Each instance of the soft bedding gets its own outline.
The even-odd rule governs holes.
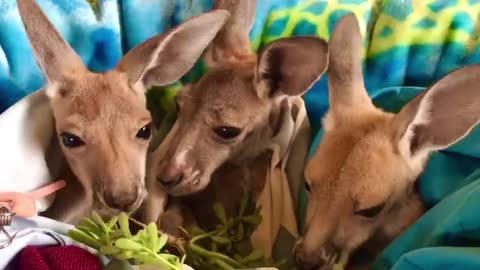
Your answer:
[[[365,52],[364,75],[367,88],[377,104],[391,111],[398,111],[400,107],[430,84],[450,71],[467,64],[480,63],[480,39],[478,33],[480,0],[345,0],[258,0],[257,17],[251,35],[255,49],[281,37],[296,35],[317,35],[326,39],[339,19],[348,12],[354,12],[360,20],[364,37]],[[431,210],[384,251],[375,264],[375,269],[477,269],[480,264],[480,205],[478,201],[480,197],[480,132],[477,128],[472,134],[447,150],[434,155],[420,181],[422,196]],[[69,0],[37,0],[54,24],[92,70],[101,71],[112,68],[124,53],[146,39],[210,8],[212,3],[207,0],[105,0],[101,1]],[[0,0],[0,113],[43,85],[44,79],[36,65],[14,1],[10,0]],[[328,106],[327,78],[323,77],[305,97],[306,106],[314,133],[320,130],[311,148],[313,152],[321,138],[320,120]],[[166,91],[156,91],[152,99],[168,108],[169,98],[179,87],[173,87]],[[205,71],[201,62],[178,85],[195,80]],[[0,138],[9,139],[9,130],[1,129]],[[0,126],[7,121],[5,115],[0,115]],[[13,149],[5,148],[3,156]],[[0,164],[1,171],[7,169]]]

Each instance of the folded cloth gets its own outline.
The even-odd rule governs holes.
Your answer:
[[[82,248],[75,246],[55,246],[45,247],[27,246],[19,253],[17,265],[16,269],[21,270],[99,270],[103,268],[97,256],[94,255]]]

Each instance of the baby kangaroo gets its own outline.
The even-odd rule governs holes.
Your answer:
[[[356,17],[351,13],[340,20],[329,42],[329,58],[328,75],[330,108],[323,121],[325,133],[316,152],[307,165],[305,173],[307,181],[308,197],[307,224],[303,235],[296,248],[295,255],[298,265],[303,269],[330,269],[335,262],[346,262],[352,253],[360,248],[370,249],[374,253],[380,250],[420,217],[425,211],[420,197],[413,184],[421,173],[431,152],[446,148],[466,136],[480,120],[480,65],[474,65],[457,70],[449,74],[411,101],[397,114],[387,113],[373,105],[364,86],[362,71],[362,40]],[[355,269],[354,260],[347,268]]]
[[[186,86],[177,96],[178,110],[178,117],[172,129],[152,157],[152,170],[149,176],[153,190],[159,190],[150,200],[147,215],[149,221],[155,220],[162,213],[161,204],[165,202],[160,185],[171,195],[178,196],[197,194],[189,199],[181,199],[186,202],[190,200],[190,206],[197,217],[208,212],[212,205],[207,203],[216,200],[233,203],[241,201],[242,185],[247,185],[247,190],[257,195],[263,188],[262,183],[256,183],[253,177],[263,164],[270,164],[263,154],[267,151],[282,122],[282,113],[287,113],[283,105],[298,99],[318,80],[325,70],[327,62],[327,43],[318,38],[303,36],[280,39],[264,47],[257,57],[251,50],[249,33],[254,21],[256,4],[255,0],[218,0],[214,3],[216,8],[228,10],[232,15],[230,20],[215,38],[207,51],[206,59],[210,69],[197,83]],[[203,196],[196,193],[206,190]],[[265,174],[259,178],[265,180]],[[215,221],[211,218],[207,222]]]
[[[227,11],[214,11],[192,19],[164,34],[153,37],[129,52],[121,59],[116,68],[107,72],[95,73],[89,71],[80,58],[52,25],[34,0],[17,0],[19,11],[39,66],[46,77],[46,85],[44,90],[50,101],[55,121],[56,130],[63,154],[67,162],[62,176],[68,183],[66,188],[58,193],[55,202],[45,215],[65,222],[76,223],[93,208],[105,215],[114,214],[121,210],[131,212],[138,208],[146,195],[144,183],[147,148],[151,135],[150,123],[152,118],[146,107],[145,92],[153,85],[161,86],[174,82],[188,71],[225,22],[229,15]]]

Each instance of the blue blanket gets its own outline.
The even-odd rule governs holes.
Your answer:
[[[375,1],[359,0],[260,0],[257,9],[257,17],[251,36],[255,49],[279,37],[295,35],[314,34],[327,39],[337,21],[348,12],[355,12],[361,23],[365,39],[365,80],[370,93],[377,104],[391,111],[398,111],[400,107],[430,84],[452,70],[466,64],[480,63],[480,39],[476,32],[480,10],[480,0],[427,0],[423,1],[405,0],[379,0]],[[479,269],[480,261],[480,181],[480,129],[454,146],[433,156],[421,180],[421,193],[431,210],[404,234],[384,251],[375,265],[375,269]],[[113,0],[93,1],[93,6],[84,0],[37,0],[54,24],[92,70],[103,71],[112,68],[124,53],[148,38],[182,22],[186,19],[210,9],[212,2],[207,0]],[[36,65],[14,0],[0,0],[0,112],[43,85],[44,79]],[[308,111],[314,130],[320,129],[320,118],[328,108],[326,78],[322,78],[305,97]],[[201,63],[181,80],[186,82],[197,79],[203,72]],[[311,149],[316,149],[320,138],[319,134]]]
[[[426,86],[452,70],[463,65],[480,62],[480,41],[476,28],[480,11],[480,0],[426,0],[422,1],[406,0],[262,0],[258,2],[255,23],[251,33],[254,49],[281,37],[296,35],[317,35],[327,40],[338,20],[345,14],[353,11],[360,21],[365,40],[365,82],[369,90],[400,86]],[[143,41],[211,8],[213,0],[37,0],[54,24],[92,70],[101,71],[112,68],[124,53]],[[24,96],[42,86],[43,78],[33,58],[14,0],[0,0],[0,113]],[[306,95],[307,109],[315,131],[319,128],[320,118],[328,107],[326,76]],[[187,82],[198,78],[203,72],[200,64],[181,81]]]

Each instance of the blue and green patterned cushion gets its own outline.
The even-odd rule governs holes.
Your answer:
[[[391,110],[397,110],[414,95],[450,71],[472,63],[480,63],[480,41],[478,31],[480,8],[480,0],[258,0],[256,23],[250,35],[254,50],[276,39],[294,35],[316,35],[327,39],[340,18],[347,13],[354,12],[359,19],[364,37],[364,76],[367,88],[377,104]],[[434,155],[421,181],[422,196],[432,209],[384,252],[377,262],[375,269],[478,269],[480,262],[480,224],[478,194],[480,158],[480,133],[476,131],[449,150]],[[68,0],[37,0],[54,24],[92,70],[103,71],[114,67],[123,54],[143,41],[211,8],[212,0]],[[14,0],[0,0],[0,113],[26,95],[43,86],[44,78],[36,65]],[[328,108],[328,89],[325,76],[305,96],[307,109],[314,133],[321,129],[320,119]],[[150,94],[154,106],[167,110],[172,104],[172,97],[182,84],[196,80],[205,72],[201,60],[196,67],[179,82],[165,91],[155,91]],[[321,136],[320,130],[312,147],[313,152]]]

